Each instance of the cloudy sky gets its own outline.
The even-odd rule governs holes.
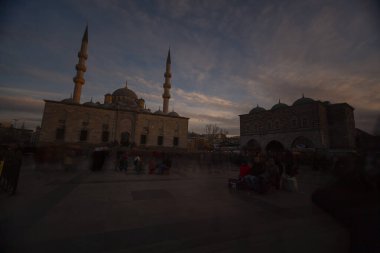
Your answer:
[[[83,87],[81,102],[92,100],[103,102],[103,95],[122,87],[127,79],[129,88],[146,100],[147,107],[154,111],[162,104],[162,97],[166,54],[170,45],[172,58],[172,83],[170,109],[190,119],[189,131],[202,132],[205,124],[214,123],[234,134],[239,134],[239,114],[244,114],[257,105],[269,109],[279,100],[290,105],[303,94],[317,100],[328,100],[334,103],[347,102],[355,108],[356,126],[373,134],[380,126],[376,122],[380,117],[380,5],[378,1],[362,0],[276,0],[248,1],[218,0],[200,1],[180,0],[176,1],[78,0],[52,1],[48,0],[3,0],[0,4],[0,121],[25,122],[25,127],[32,128],[40,123],[43,110],[43,99],[59,100],[69,97],[73,90],[73,80],[81,39],[87,22],[89,27],[89,56],[85,75],[86,83]]]

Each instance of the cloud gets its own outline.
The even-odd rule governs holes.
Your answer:
[[[0,108],[2,108],[2,111],[15,112],[20,111],[18,112],[36,113],[40,113],[42,116],[42,112],[44,104],[42,100],[25,97],[16,97],[4,96],[0,96]]]
[[[86,84],[83,88],[82,101],[88,100],[93,97],[102,101],[104,94],[123,87],[127,78],[129,88],[145,99],[148,106],[157,109],[162,103],[162,87],[166,53],[170,43],[172,54],[172,95],[171,104],[180,115],[191,116],[190,125],[199,127],[204,123],[214,121],[236,130],[239,126],[237,115],[246,113],[257,104],[268,109],[280,99],[290,105],[304,93],[307,97],[334,102],[347,102],[356,108],[355,114],[357,126],[369,129],[375,124],[376,116],[373,112],[380,108],[380,72],[380,41],[378,7],[374,1],[319,1],[315,0],[297,1],[194,1],[124,1],[120,0],[104,1],[70,1],[56,5],[49,2],[49,8],[42,8],[45,3],[29,4],[25,7],[11,4],[13,16],[7,16],[7,21],[0,28],[4,38],[0,39],[0,84],[21,91],[1,90],[4,96],[26,96],[33,93],[33,98],[61,99],[68,97],[73,88],[72,77],[75,73],[76,55],[83,30],[77,28],[88,19],[90,30],[88,69],[85,75]],[[46,22],[46,17],[51,17],[58,9],[60,14]],[[28,47],[24,48],[25,40],[21,33],[28,38]]]
[[[204,94],[196,92],[187,92],[179,88],[175,88],[174,91],[175,95],[179,97],[177,99],[184,100],[191,103],[188,104],[192,104],[198,106],[200,105],[204,107],[212,106],[231,107],[236,107],[236,105],[232,102],[228,100],[217,97],[204,95]]]
[[[42,101],[43,98],[48,99],[57,99],[61,97],[60,93],[53,92],[41,91],[25,89],[16,88],[4,87],[0,87],[0,92],[3,94],[9,94],[4,98],[9,99],[18,99],[26,97],[31,97],[30,101],[35,101],[37,104],[37,101]]]

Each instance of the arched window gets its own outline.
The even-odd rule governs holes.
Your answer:
[[[308,120],[305,118],[303,118],[302,121],[302,127],[304,127],[304,128],[308,126]]]
[[[292,117],[291,123],[292,127],[293,128],[297,128],[297,127],[298,123],[297,125],[298,121],[296,117]]]

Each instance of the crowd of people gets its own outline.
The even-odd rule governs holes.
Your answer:
[[[246,189],[253,190],[257,192],[262,193],[269,191],[271,189],[285,189],[291,191],[297,191],[297,185],[296,176],[298,172],[298,163],[291,151],[287,150],[283,152],[270,153],[266,155],[259,151],[254,153],[250,159],[243,160],[240,167],[239,176],[238,180],[230,180],[230,186]]]
[[[155,154],[145,160],[143,160],[141,155],[128,151],[119,151],[116,158],[115,169],[116,170],[127,172],[129,169],[129,164],[131,163],[133,164],[133,168],[136,174],[144,173],[144,168],[148,168],[147,169],[148,174],[169,174],[170,169],[172,164],[170,157],[165,155],[161,157],[159,155]]]

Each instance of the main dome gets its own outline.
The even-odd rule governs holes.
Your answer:
[[[127,88],[127,86],[124,87],[116,90],[112,93],[112,96],[127,97],[131,99],[138,99],[137,94],[136,96],[135,92]]]
[[[294,102],[293,105],[298,105],[312,103],[316,101],[310,98],[304,97],[304,96],[303,94],[302,98],[299,99]]]
[[[259,112],[266,111],[266,110],[258,105],[250,111],[249,114],[258,113]]]
[[[286,108],[289,106],[287,104],[281,103],[280,101],[272,107],[271,110],[274,110],[282,108]]]

